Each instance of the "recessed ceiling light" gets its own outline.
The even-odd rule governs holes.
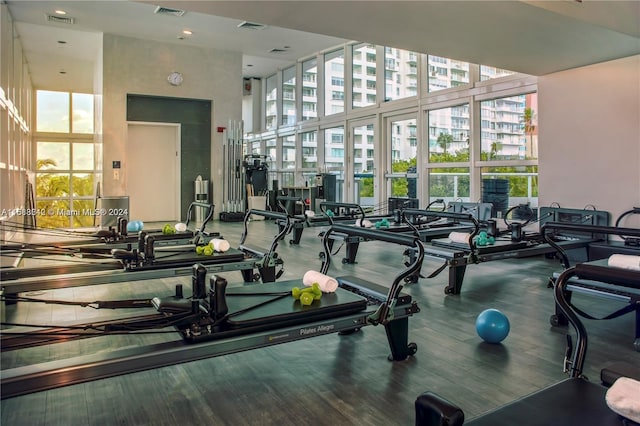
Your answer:
[[[184,29],[182,32],[183,34],[188,35],[192,35],[193,33],[192,31],[188,29]]]
[[[61,15],[66,15],[66,11],[59,9],[58,9],[54,11],[56,14]]]

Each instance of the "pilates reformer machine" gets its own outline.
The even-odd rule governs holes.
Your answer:
[[[532,221],[527,219],[522,222],[505,219],[506,229],[499,230],[494,220],[487,221],[482,226],[479,233],[452,233],[449,237],[432,239],[425,247],[425,256],[444,261],[442,265],[426,277],[433,278],[448,268],[448,284],[444,290],[445,294],[459,294],[461,289],[467,265],[499,260],[522,258],[540,255],[553,256],[558,249],[546,242],[540,231],[526,232],[526,225],[532,226]],[[540,207],[538,222],[541,228],[546,222],[556,222],[605,226],[609,225],[610,215],[607,211],[572,209],[553,207]],[[568,230],[562,233],[553,234],[558,246],[568,251],[586,251],[589,244],[604,239],[604,234],[590,234]],[[494,236],[494,242],[480,244],[476,237],[484,231],[490,236]],[[426,214],[438,215],[437,211]],[[409,260],[413,254],[408,250]],[[447,213],[452,216],[461,213]]]
[[[591,319],[611,319],[630,313],[635,313],[635,335],[633,346],[636,351],[640,351],[640,247],[633,251],[615,251],[625,246],[609,246],[609,255],[577,265],[581,271],[586,270],[590,278],[585,278],[584,274],[569,278],[563,297],[570,303],[574,292],[597,297],[610,299],[625,304],[620,308],[603,318],[596,318],[574,307],[582,316]],[[564,231],[570,231],[583,233],[624,236],[626,241],[640,238],[640,229],[615,227],[608,227],[550,222],[543,225],[543,233],[549,244],[557,249],[564,270],[571,269],[571,262],[566,253],[553,237],[554,233]],[[556,304],[555,313],[549,318],[552,326],[564,326],[568,325],[568,319],[559,305]],[[552,283],[558,279],[559,274],[554,274],[550,281]]]
[[[460,213],[449,214],[444,205],[443,210],[432,210],[434,205],[441,204],[443,200],[436,200],[428,205],[426,209],[408,208],[394,211],[392,216],[388,218],[375,218],[365,217],[357,220],[350,226],[368,228],[373,227],[391,233],[416,235],[422,242],[428,242],[435,238],[444,238],[454,231],[463,232],[470,232],[478,227],[477,222],[473,213],[464,214]],[[332,238],[330,247],[333,251],[333,241],[340,241],[342,245],[334,252],[338,252],[341,246],[345,245],[345,256],[341,261],[346,264],[356,264],[356,257],[360,243],[368,241],[367,239],[337,235]],[[487,212],[491,211],[491,205]]]
[[[245,214],[243,231],[238,248],[232,248],[219,252],[215,251],[210,255],[197,255],[194,243],[181,246],[157,246],[156,239],[164,240],[163,235],[147,234],[140,242],[140,247],[129,250],[115,248],[109,256],[93,259],[81,259],[71,258],[70,262],[63,257],[54,257],[49,265],[0,269],[0,277],[4,301],[19,300],[18,293],[42,290],[163,278],[191,275],[191,266],[195,263],[202,264],[208,272],[240,271],[245,281],[261,280],[265,282],[275,281],[283,272],[284,263],[276,251],[279,241],[288,230],[288,226],[274,236],[268,249],[257,247],[248,241],[250,216],[257,215],[287,222],[288,217],[280,213],[261,210],[250,210]]]
[[[611,286],[637,289],[640,284],[640,269],[636,270],[616,267],[600,260],[579,263],[564,270],[555,281],[554,298],[559,308],[575,331],[577,340],[574,352],[570,334],[564,362],[564,371],[568,373],[569,378],[482,415],[465,423],[463,410],[455,404],[432,392],[424,392],[415,400],[416,426],[458,426],[464,425],[485,426],[546,426],[550,425],[583,426],[630,426],[638,424],[626,416],[633,414],[640,417],[640,383],[634,388],[624,387],[625,392],[618,393],[615,399],[606,393],[612,391],[621,377],[638,377],[603,370],[601,374],[602,384],[589,381],[583,376],[583,371],[587,349],[587,331],[580,317],[584,316],[581,310],[575,307],[567,297],[577,281],[590,282],[602,288]],[[595,226],[589,232],[621,234],[640,237],[640,231],[636,229],[604,227]],[[546,235],[578,225],[552,222],[545,225]],[[549,244],[558,244],[554,239],[548,238]],[[625,380],[622,384],[626,385],[631,382]],[[558,246],[559,251],[563,252],[562,247]]]
[[[0,247],[4,267],[17,267],[23,259],[34,258],[55,255],[64,255],[86,257],[105,255],[109,256],[114,249],[132,250],[133,245],[141,246],[147,236],[153,237],[155,246],[159,247],[195,245],[209,242],[213,238],[220,238],[220,233],[206,231],[206,226],[213,218],[214,206],[208,203],[192,202],[187,211],[187,217],[184,223],[185,230],[168,234],[164,234],[162,229],[146,229],[136,232],[129,232],[128,227],[129,221],[123,217],[118,217],[116,226],[89,232],[46,229],[13,228],[14,232],[22,234],[22,240],[26,236],[30,241],[4,241]],[[197,229],[190,230],[191,217],[195,208],[201,208],[205,209],[204,219]]]
[[[117,340],[122,333],[131,336],[154,333],[156,338],[164,332],[162,342],[132,346],[128,337],[125,348],[116,348],[115,342],[109,351],[57,359],[33,365],[10,367],[4,361],[0,376],[1,398],[7,398],[68,385],[279,344],[331,333],[350,334],[368,325],[383,325],[391,352],[388,360],[399,361],[415,354],[418,345],[408,342],[408,319],[420,310],[415,301],[401,290],[405,278],[420,269],[423,258],[420,254],[415,262],[399,273],[389,285],[367,281],[354,276],[336,277],[335,291],[325,293],[307,307],[292,298],[292,286],[301,286],[302,279],[269,283],[245,283],[229,284],[222,274],[210,274],[202,264],[192,265],[192,289],[190,297],[185,296],[181,285],[177,285],[175,294],[147,299],[93,303],[110,307],[137,307],[154,313],[121,319],[48,328],[26,329],[24,324],[6,329],[1,334],[2,354],[52,343],[63,345],[68,341],[98,336]],[[409,236],[334,225],[327,232],[327,239],[334,232],[341,232],[422,250],[421,241]],[[313,272],[329,279],[330,255],[325,240],[326,257],[319,272]]]
[[[353,224],[360,220],[365,219],[369,221],[376,221],[385,219],[390,220],[399,221],[399,212],[404,208],[408,208],[417,207],[418,200],[411,198],[401,198],[389,197],[387,205],[389,210],[387,214],[368,214],[363,207],[357,204],[340,202],[324,201],[319,204],[320,214],[316,214],[312,211],[304,211],[305,205],[303,198],[298,196],[278,196],[276,200],[281,211],[286,212],[290,217],[292,225],[292,239],[288,242],[291,244],[299,244],[304,228],[309,227],[329,226],[335,223],[346,224]],[[296,214],[300,206],[303,209],[301,214]]]
[[[276,198],[280,210],[287,213],[291,219],[292,224],[293,238],[289,240],[289,244],[299,244],[304,228],[308,228],[320,226],[328,226],[335,223],[346,224],[352,224],[359,220],[364,218],[370,221],[375,221],[385,219],[389,220],[398,217],[400,209],[408,207],[417,207],[418,200],[414,198],[400,198],[390,197],[387,202],[388,213],[384,214],[372,213],[367,212],[363,207],[358,204],[335,201],[321,201],[318,206],[320,213],[303,210],[306,206],[302,197],[294,196],[279,195]],[[302,208],[302,214],[297,214],[298,208]]]

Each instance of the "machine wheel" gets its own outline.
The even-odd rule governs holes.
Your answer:
[[[342,260],[342,264],[346,264],[348,263],[348,259],[347,258],[343,258]]]
[[[408,350],[409,356],[414,356],[417,351],[417,344],[414,342],[410,342],[408,345]]]
[[[556,327],[564,325],[561,321],[559,316],[557,314],[553,314],[552,316],[551,314],[549,321],[552,326]]]
[[[453,294],[453,289],[449,287],[445,287],[444,292],[446,294]]]
[[[289,244],[293,245],[294,243],[295,245],[295,241],[293,240],[289,240]]]
[[[634,348],[636,352],[640,352],[640,338],[637,339],[636,338],[633,344]]]
[[[255,273],[253,276],[253,280],[257,282],[258,281],[260,281],[261,277],[262,276],[258,273]]]
[[[324,259],[325,257],[325,253],[323,252],[319,252],[319,258]]]

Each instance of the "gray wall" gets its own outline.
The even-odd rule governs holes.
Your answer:
[[[216,206],[222,206],[222,194],[215,184],[222,179],[223,164],[222,153],[223,134],[215,131],[216,127],[227,127],[229,120],[240,121],[242,112],[242,57],[240,53],[223,51],[176,44],[170,44],[105,34],[103,42],[102,110],[103,146],[102,162],[104,167],[103,192],[106,196],[137,196],[127,192],[126,160],[127,156],[127,95],[136,94],[167,98],[193,99],[211,101],[210,121],[212,130],[209,136],[210,155],[198,159],[209,166],[209,175],[202,177],[213,182],[213,194],[210,198]],[[178,87],[167,84],[167,75],[173,71],[183,72],[185,82]],[[119,180],[114,180],[111,166],[113,160],[121,160],[122,167]],[[185,179],[193,180],[195,176],[185,176]],[[187,195],[187,199],[192,198],[192,192]]]
[[[211,100],[205,100],[160,97],[129,94],[127,98],[127,121],[181,123],[181,178],[180,185],[181,219],[185,219],[189,205],[195,198],[194,180],[199,175],[206,179],[211,175],[211,119]]]

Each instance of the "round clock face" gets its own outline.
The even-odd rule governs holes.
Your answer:
[[[177,72],[172,72],[168,77],[168,82],[172,85],[177,86],[183,83],[183,77],[181,73]]]

